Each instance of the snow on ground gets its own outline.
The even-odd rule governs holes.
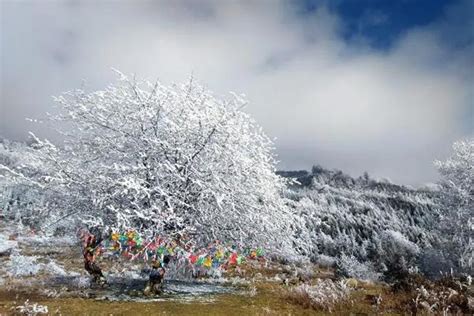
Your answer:
[[[34,256],[25,256],[17,254],[12,254],[10,258],[9,262],[7,262],[7,271],[8,275],[13,277],[26,276],[30,276],[35,275],[41,270],[41,266],[37,262],[38,257]]]
[[[38,262],[39,257],[35,256],[26,256],[16,253],[11,255],[9,260],[6,265],[6,271],[8,275],[12,277],[31,276],[36,275],[41,272],[52,275],[59,276],[63,276],[72,275],[78,273],[70,272],[66,272],[63,266],[59,264],[52,260],[47,263],[42,263]]]
[[[13,230],[3,227],[0,233],[0,258],[2,262],[0,266],[0,284],[5,283],[7,278],[12,278],[32,276],[41,273],[58,276],[72,276],[78,274],[77,272],[66,272],[63,266],[50,258],[36,255],[44,251],[50,251],[50,245],[54,244],[65,245],[70,245],[74,243],[74,238],[60,238],[41,235],[18,235],[21,229]],[[25,255],[24,251],[30,254],[33,249],[35,255]]]
[[[16,239],[21,243],[30,246],[47,246],[52,244],[52,240],[56,244],[63,246],[71,246],[77,244],[78,242],[77,238],[71,237],[58,237],[42,235],[21,235]]]

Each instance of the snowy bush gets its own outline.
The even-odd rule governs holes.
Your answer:
[[[294,303],[302,305],[307,308],[313,308],[317,310],[332,311],[336,305],[344,302],[348,299],[352,289],[348,286],[346,281],[341,280],[336,282],[329,279],[324,280],[318,280],[317,284],[315,285],[302,284],[290,290],[288,297]]]
[[[382,251],[381,251],[379,260],[376,260],[376,263],[381,264],[385,271],[384,270],[385,279],[389,281],[393,281],[405,276],[409,271],[410,268],[416,266],[417,258],[420,251],[418,246],[409,240],[399,232],[391,230],[387,230],[382,233],[381,240]]]
[[[381,274],[376,272],[372,264],[369,262],[362,263],[357,260],[353,255],[349,256],[343,254],[337,261],[336,265],[337,267],[337,272],[343,276],[350,277],[362,280],[376,281],[380,279]]]
[[[329,256],[322,254],[317,256],[316,261],[317,264],[323,267],[332,267],[336,265],[337,261],[338,260],[334,257]]]
[[[430,283],[417,287],[411,294],[411,310],[415,313],[441,315],[471,315],[474,311],[474,301],[469,289],[470,287],[470,280],[465,280],[453,279],[452,276],[444,279],[440,280],[435,283]]]

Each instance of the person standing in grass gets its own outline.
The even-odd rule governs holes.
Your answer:
[[[101,251],[98,247],[102,239],[99,233],[99,239],[94,234],[88,233],[84,236],[83,251],[84,263],[85,269],[93,278],[94,282],[100,285],[104,285],[107,283],[105,278],[100,267],[96,262],[96,256],[98,251]]]

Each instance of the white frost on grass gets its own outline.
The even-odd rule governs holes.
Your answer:
[[[23,305],[20,305],[16,307],[12,308],[13,309],[17,311],[19,313],[30,316],[45,314],[48,314],[48,307],[44,305],[41,305],[37,303],[30,303],[29,300],[26,300]]]
[[[335,305],[348,299],[351,290],[346,281],[343,280],[336,282],[329,279],[319,280],[317,284],[315,285],[302,284],[294,288],[290,291],[290,298],[297,302],[310,305],[314,308],[331,312]]]
[[[234,277],[226,278],[228,277],[212,278],[206,278],[194,280],[194,282],[200,283],[217,284],[221,284],[225,285],[226,284],[230,284],[234,286],[242,285],[246,285],[250,284],[250,281],[244,278],[242,278],[238,276]]]

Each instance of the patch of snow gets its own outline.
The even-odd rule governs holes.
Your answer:
[[[73,284],[79,288],[89,288],[91,284],[91,281],[89,277],[82,276],[78,276],[73,280]]]
[[[217,278],[207,278],[194,280],[194,282],[198,283],[215,284],[223,284],[242,285],[247,285],[251,283],[250,281],[240,277],[232,277],[230,278],[221,277]]]
[[[28,245],[35,246],[44,246],[53,244],[68,245],[73,245],[77,244],[77,239],[73,237],[67,237],[69,236],[62,237],[58,237],[42,235],[34,235],[32,236],[18,236],[17,240]]]
[[[8,262],[7,273],[11,276],[17,277],[18,276],[24,276],[35,275],[42,269],[42,265],[36,262],[38,257],[34,256],[25,256],[17,254],[13,254],[15,255],[10,256],[10,262]]]
[[[53,275],[60,276],[64,276],[71,275],[71,273],[66,272],[62,266],[58,264],[54,261],[51,261],[47,264],[43,264],[43,269],[47,272]]]
[[[31,276],[35,275],[42,271],[48,274],[59,276],[70,276],[77,275],[77,272],[66,272],[63,267],[52,260],[45,264],[37,262],[38,258],[37,256],[26,256],[16,253],[10,256],[10,260],[7,264],[7,274],[12,277]]]
[[[142,273],[139,271],[131,269],[130,270],[126,269],[114,269],[116,270],[111,270],[107,273],[107,277],[110,278],[115,278],[136,279],[148,279],[149,275],[145,273]]]

